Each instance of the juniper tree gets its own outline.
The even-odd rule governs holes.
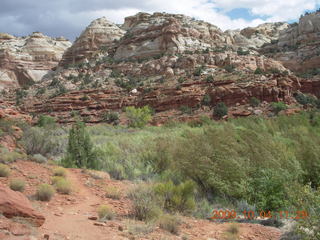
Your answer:
[[[93,169],[97,167],[96,153],[93,148],[93,144],[92,143],[89,135],[85,128],[85,124],[79,121],[74,124],[69,132],[69,137],[67,151],[66,155],[63,160],[62,164],[66,167],[89,168]]]

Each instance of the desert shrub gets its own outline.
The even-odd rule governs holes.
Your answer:
[[[55,182],[55,187],[58,193],[65,194],[70,194],[72,191],[72,187],[71,182],[66,179],[62,178]]]
[[[10,188],[15,191],[23,192],[25,188],[25,182],[23,180],[19,179],[12,179],[10,182]]]
[[[60,180],[65,179],[64,177],[60,176],[54,176],[51,178],[51,182],[53,186],[54,185],[60,181]]]
[[[295,100],[296,98],[297,102],[303,105],[314,105],[316,102],[316,98],[310,95],[307,95],[302,93],[298,93],[295,96]]]
[[[211,83],[214,82],[214,78],[213,75],[210,75],[206,77],[205,80],[207,83]]]
[[[289,205],[288,201],[286,199],[287,194],[285,185],[282,183],[287,182],[291,179],[285,176],[285,174],[278,175],[273,172],[275,171],[263,169],[256,172],[256,176],[253,177],[250,181],[248,189],[249,202],[257,205],[258,209],[262,209],[265,211],[271,211],[279,209],[283,209]]]
[[[224,104],[226,103],[221,102],[217,104],[214,108],[214,115],[220,118],[222,118],[224,116],[228,114],[228,109],[226,105]]]
[[[287,105],[283,102],[272,102],[271,105],[271,110],[276,114],[277,114],[281,111],[287,109]]]
[[[21,142],[28,155],[40,154],[44,156],[55,156],[60,154],[64,152],[66,143],[65,132],[63,129],[53,128],[48,129],[48,128],[33,127],[26,130],[23,135]]]
[[[155,226],[153,225],[155,224],[135,223],[130,223],[130,221],[127,225],[128,232],[131,234],[136,235],[144,235],[149,234],[154,231]]]
[[[90,137],[87,131],[83,122],[76,122],[72,127],[69,132],[69,137],[68,141],[67,152],[65,156],[62,161],[63,166],[68,167],[89,168],[93,169],[97,168],[97,157]]]
[[[163,183],[159,183],[154,186],[154,191],[155,193],[161,201],[163,206],[165,210],[172,212],[191,213],[195,208],[194,188],[194,184],[190,181],[185,182],[178,185],[176,185],[171,181]]]
[[[188,106],[183,105],[181,106],[180,106],[179,110],[184,114],[192,114],[192,108],[191,108]]]
[[[151,109],[147,106],[145,106],[141,108],[130,107],[126,107],[125,111],[129,121],[128,124],[129,127],[137,128],[141,128],[145,126],[151,119],[152,118],[151,113],[152,113]]]
[[[10,168],[6,165],[4,164],[0,164],[0,177],[8,177],[10,174]]]
[[[98,215],[100,220],[112,220],[115,216],[115,214],[111,207],[107,205],[100,205],[97,210]]]
[[[255,205],[251,205],[246,201],[248,200],[238,200],[236,204],[236,208],[237,212],[242,213],[245,211],[247,212],[252,211],[252,212],[256,212],[256,207]]]
[[[43,156],[40,154],[36,154],[32,156],[33,161],[37,162],[38,163],[46,163],[47,162],[47,158]]]
[[[66,177],[67,173],[66,169],[65,169],[62,167],[58,167],[53,170],[53,175],[55,176]]]
[[[210,106],[211,104],[211,99],[210,95],[206,94],[206,96],[205,94],[202,100],[202,104],[206,106]]]
[[[121,197],[121,191],[117,188],[113,186],[109,186],[105,188],[105,196],[112,199],[120,199]]]
[[[201,76],[201,75],[203,71],[203,66],[199,66],[201,67],[197,67],[194,72],[193,75],[196,76]]]
[[[53,196],[55,191],[54,192],[54,188],[51,185],[47,184],[41,184],[38,188],[36,194],[37,199],[41,201],[50,201]]]
[[[230,73],[234,71],[235,70],[235,66],[233,65],[229,65],[231,64],[224,66],[224,69],[228,72]]]
[[[173,234],[174,234],[178,235],[179,231],[179,227],[181,223],[180,219],[176,216],[167,214],[163,214],[159,219],[158,221],[159,225],[160,228],[165,230]]]
[[[260,100],[255,97],[251,97],[253,98],[250,98],[250,105],[253,107],[258,107],[260,104]]]
[[[4,149],[3,149],[1,150],[0,151],[0,162],[7,163],[11,163],[16,161],[17,160],[26,158],[28,157],[24,154],[20,153],[13,151],[15,152],[10,152]]]
[[[213,216],[212,215],[213,208],[207,199],[203,198],[205,199],[199,199],[196,201],[196,205],[193,214],[192,212],[192,216],[196,217],[197,218],[206,219]]]
[[[258,67],[257,69],[256,67],[256,71],[255,69],[254,74],[263,74],[263,70],[262,69]]]
[[[56,123],[54,118],[50,116],[44,115],[40,115],[39,120],[38,118],[37,126],[42,127],[55,126]]]
[[[301,239],[306,239],[315,240],[320,238],[320,189],[317,190],[311,187],[310,184],[303,186],[296,184],[291,190],[290,197],[291,195],[292,206],[294,206],[296,210],[300,211],[304,211],[309,215],[305,217],[298,220],[296,225],[294,231]]]
[[[104,119],[102,120],[110,124],[117,125],[119,124],[119,113],[115,112],[106,112],[107,113],[104,113],[102,118]]]
[[[161,215],[162,211],[160,207],[159,206],[159,198],[158,200],[151,186],[144,184],[142,184],[135,187],[129,192],[128,197],[132,200],[133,208],[133,216],[139,220],[149,221],[153,219],[156,219]]]

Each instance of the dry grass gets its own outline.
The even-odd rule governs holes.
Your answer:
[[[38,188],[36,194],[37,199],[41,201],[50,201],[53,196],[55,191],[54,192],[54,188],[51,185],[47,184],[41,184]]]
[[[160,229],[161,228],[173,234],[174,234],[178,235],[179,231],[179,227],[181,223],[180,219],[176,216],[167,214],[161,215],[158,221]]]
[[[65,194],[70,194],[72,191],[72,186],[69,180],[67,180],[63,178],[62,178],[58,180],[57,180],[55,184],[54,184],[58,193]]]
[[[111,220],[115,217],[115,213],[114,212],[111,208],[110,206],[106,205],[100,205],[97,210],[98,216],[99,216],[99,220]]]
[[[53,170],[53,175],[55,176],[66,177],[67,173],[65,168],[61,167],[58,167]]]
[[[119,189],[113,186],[109,186],[105,188],[105,195],[107,198],[116,199],[117,199],[117,200],[121,198],[121,193]]]

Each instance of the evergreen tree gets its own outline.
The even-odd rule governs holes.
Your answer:
[[[61,163],[66,167],[89,168],[93,169],[97,167],[97,158],[96,153],[93,148],[93,145],[91,141],[90,137],[85,128],[85,124],[79,121],[73,124],[72,128],[69,132],[69,138],[68,142],[67,153],[65,157]]]

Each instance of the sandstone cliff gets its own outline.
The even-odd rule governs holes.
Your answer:
[[[115,59],[142,58],[150,57],[165,54],[181,53],[187,51],[203,50],[223,44],[225,40],[222,31],[217,27],[203,21],[198,21],[184,15],[160,13],[149,14],[147,13],[140,13],[126,18],[123,27],[128,32],[121,40],[115,52]]]
[[[97,50],[101,50],[106,49],[112,45],[112,44],[118,40],[124,35],[125,31],[121,29],[116,25],[110,22],[104,17],[95,20],[88,26],[74,43],[64,54],[60,65],[74,64],[80,62],[84,61],[86,59],[90,59]]]
[[[27,37],[15,37],[8,34],[0,34],[0,90],[11,86],[18,87],[16,86],[30,85],[31,83],[39,81],[48,71],[57,66],[64,52],[72,44],[64,38],[50,38],[40,33],[36,32]]]
[[[320,68],[320,12],[313,12],[315,13],[308,14],[304,16],[301,16],[298,23],[292,24],[286,29],[280,32],[278,40],[271,45],[267,45],[262,49],[262,53],[266,54],[272,57],[277,60],[281,61],[286,67],[293,71],[304,72],[316,68]]]

